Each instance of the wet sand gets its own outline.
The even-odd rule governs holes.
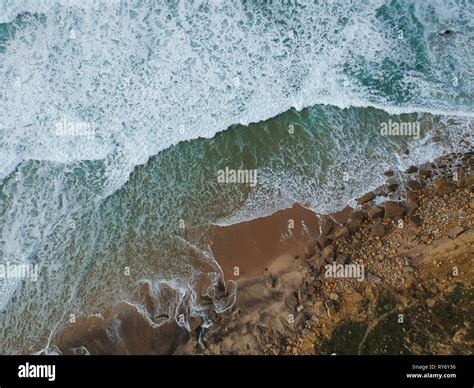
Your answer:
[[[296,203],[292,208],[281,210],[269,216],[227,226],[213,226],[211,234],[211,248],[214,255],[223,270],[226,279],[238,280],[242,278],[254,277],[264,273],[268,266],[278,257],[282,255],[301,256],[309,255],[314,246],[315,242],[319,235],[319,223],[317,215],[312,211],[305,208]],[[235,275],[236,267],[238,267],[238,275]]]

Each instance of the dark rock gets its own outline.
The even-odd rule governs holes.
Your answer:
[[[347,262],[348,258],[346,255],[342,254],[337,254],[336,258],[336,262],[339,264],[345,264]]]
[[[432,175],[432,171],[431,167],[421,167],[419,172],[418,174],[418,178],[423,179],[427,179],[431,177]]]
[[[414,173],[418,171],[418,168],[417,167],[412,165],[413,166],[409,166],[405,171],[405,173],[410,174]]]
[[[385,229],[384,225],[380,223],[377,223],[372,227],[371,231],[372,235],[381,237],[385,235]]]
[[[453,30],[447,29],[446,30],[440,31],[439,34],[441,36],[447,37],[449,36],[453,36],[457,33]]]
[[[386,186],[382,185],[375,189],[374,192],[376,196],[386,196],[387,194],[387,190]]]
[[[421,218],[415,215],[413,215],[409,217],[409,221],[414,225],[417,227],[420,227],[422,225],[422,221]]]
[[[332,262],[334,257],[334,246],[332,245],[328,245],[330,246],[325,247],[323,251],[321,253],[321,257],[327,262]]]
[[[388,170],[384,172],[384,175],[388,177],[390,177],[394,175],[394,171],[392,170]]]
[[[362,210],[357,210],[352,214],[350,220],[349,219],[348,229],[351,234],[354,234],[360,229],[363,222],[367,217],[367,214]]]
[[[364,204],[374,199],[375,197],[375,193],[373,192],[369,192],[356,199],[357,203],[360,205]]]
[[[354,223],[355,224],[362,224],[362,223],[367,217],[366,213],[365,212],[361,210],[357,210],[351,215],[350,222]]]
[[[407,191],[406,196],[407,200],[410,201],[414,201],[416,202],[419,198],[419,194],[420,193],[416,192]]]
[[[322,236],[318,239],[317,243],[320,248],[323,249],[328,246],[332,244],[333,242],[332,238],[326,237],[327,236]]]
[[[358,232],[360,230],[361,226],[360,224],[349,222],[349,224],[347,226],[348,230],[350,234],[354,234]]]
[[[392,177],[393,178],[389,178],[386,182],[387,189],[391,192],[393,192],[397,190],[399,186],[399,184],[396,179]]]
[[[384,205],[384,217],[387,218],[396,218],[401,217],[405,213],[405,209],[398,203],[393,201],[387,201]]]
[[[409,180],[407,183],[407,187],[409,190],[414,192],[417,191],[421,190],[422,187],[421,183],[415,180]]]
[[[382,217],[384,214],[384,209],[374,206],[369,208],[368,207],[367,213],[370,220],[373,220]]]
[[[405,207],[407,215],[409,215],[420,206],[418,204],[415,200],[409,200],[405,205]]]

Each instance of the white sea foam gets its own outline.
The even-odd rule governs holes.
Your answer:
[[[43,15],[23,20],[1,54],[0,69],[4,83],[0,106],[1,113],[0,177],[5,175],[22,160],[33,159],[67,162],[77,160],[108,159],[111,188],[119,188],[135,165],[145,163],[148,157],[180,141],[200,137],[209,137],[235,123],[245,124],[266,119],[292,107],[301,108],[319,103],[330,104],[342,107],[376,105],[394,113],[418,110],[473,116],[469,111],[456,112],[437,95],[444,68],[436,69],[436,60],[429,64],[439,75],[428,82],[422,73],[411,72],[409,100],[399,105],[379,91],[369,90],[343,71],[351,65],[379,78],[391,69],[370,68],[371,63],[387,60],[410,63],[410,52],[405,49],[406,41],[398,39],[396,28],[383,24],[376,12],[385,2],[378,1],[363,5],[350,2],[323,4],[304,2],[293,5],[274,2],[270,5],[215,1],[177,2],[176,6],[153,1],[135,2],[78,0],[48,1],[2,1],[2,21],[12,21],[16,15],[26,11]],[[97,123],[96,136],[72,141],[54,135],[55,123],[66,115]],[[436,5],[450,15],[462,7],[453,1]],[[466,61],[460,60],[459,73],[465,72]],[[417,5],[418,14],[428,13],[421,5]],[[426,34],[440,26],[426,26]],[[452,50],[462,50],[456,44]],[[112,158],[118,152],[120,157]]]

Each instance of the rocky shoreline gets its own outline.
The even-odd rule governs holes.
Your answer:
[[[239,289],[236,303],[230,311],[211,317],[214,324],[207,330],[196,324],[193,335],[174,351],[178,354],[352,354],[472,354],[474,342],[473,317],[474,241],[474,153],[444,155],[433,163],[410,167],[404,172],[386,171],[387,180],[385,185],[357,199],[355,208],[348,207],[336,215],[320,215],[320,232],[310,252],[302,255],[283,254],[266,268],[262,275],[237,280]],[[327,276],[331,265],[335,268],[363,269],[363,279],[349,272],[342,276]]]
[[[54,351],[61,354],[191,354],[200,355],[237,354],[294,355],[327,354],[472,354],[474,348],[473,309],[474,251],[474,152],[443,156],[432,163],[410,167],[405,171],[385,171],[386,184],[358,198],[353,206],[332,214],[318,215],[297,204],[267,217],[228,227],[215,229],[213,249],[227,283],[217,288],[212,298],[202,296],[208,318],[189,317],[189,331],[183,329],[170,317],[160,317],[168,322],[160,326],[153,324],[131,305],[125,304],[114,306],[102,314],[81,318],[77,323],[66,325],[53,342]],[[232,308],[218,315],[214,310],[217,302],[229,298],[229,283],[237,283],[237,298]],[[145,284],[142,290],[149,314],[155,310],[151,292]],[[290,234],[288,221],[295,224]],[[240,270],[237,276],[233,269],[237,265]]]

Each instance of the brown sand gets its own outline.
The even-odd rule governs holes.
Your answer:
[[[253,277],[264,273],[266,268],[278,257],[282,255],[303,256],[310,253],[319,234],[319,222],[315,213],[295,203],[292,208],[281,210],[269,216],[224,227],[218,226],[213,227],[211,235],[213,254],[223,269],[225,278],[236,280],[247,277]],[[289,223],[292,219],[295,227],[289,232]],[[234,276],[234,267],[239,267],[239,276]]]

